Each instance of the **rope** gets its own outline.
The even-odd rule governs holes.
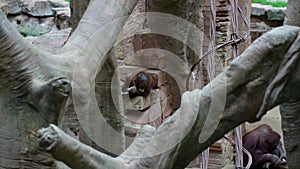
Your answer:
[[[210,48],[214,48],[215,46],[216,37],[215,39],[216,31],[216,0],[210,0],[210,9],[211,15],[210,20],[211,24],[210,29],[210,37],[211,41]],[[215,53],[213,50],[212,52],[208,58],[209,63],[208,66],[209,66],[208,73],[209,77],[209,81],[211,81],[215,78],[216,74],[215,65]]]
[[[211,41],[210,48],[214,48],[216,39],[215,37],[216,33],[216,0],[210,0],[210,11],[211,15],[210,20],[211,23],[210,28],[210,37]],[[210,83],[216,76],[215,63],[215,53],[216,52],[212,51],[209,56],[208,59],[208,73]],[[202,152],[202,158],[201,165],[201,169],[206,169],[208,168],[209,152],[209,146],[207,149]]]
[[[239,33],[237,32],[234,34],[239,38],[235,39],[232,39],[217,46],[216,46],[209,50],[198,59],[192,66],[188,75],[186,82],[186,89],[189,90],[190,78],[192,74],[192,73],[198,64],[206,57],[213,52],[215,52],[217,50],[226,46],[235,44],[238,45],[240,43],[245,41],[250,35],[250,25],[246,17],[243,12],[239,6],[237,6],[237,8],[238,12],[247,28],[246,33],[244,36],[239,35]]]
[[[235,157],[235,163],[238,169],[243,167],[243,161],[242,142],[242,134],[241,125],[234,129],[235,143],[236,156]],[[230,0],[232,12],[231,13],[231,32],[232,30],[231,39],[234,40],[235,40],[239,38],[237,34],[238,30],[238,17],[237,19],[238,5],[237,0]],[[234,59],[238,57],[239,55],[238,46],[239,45],[235,43],[233,44],[232,45],[232,59]]]
[[[237,168],[242,168],[243,166],[243,158],[242,143],[242,129],[241,131],[242,126],[241,125],[239,126],[234,129],[235,138],[234,136],[235,140],[236,145],[235,143],[236,156],[235,161],[236,159],[236,164]]]
[[[202,152],[202,159],[200,168],[203,169],[207,169],[208,167],[209,152],[209,148],[208,148]]]
[[[238,30],[238,24],[237,11],[237,7],[238,5],[236,0],[230,0],[232,12],[231,15],[231,29],[232,33],[231,35],[231,39],[235,40],[239,38],[237,34]],[[237,57],[238,57],[238,44],[234,43],[233,45],[232,43],[232,51],[233,59]]]
[[[208,56],[208,71],[209,81],[213,80],[216,74],[215,67],[215,51],[226,46],[231,45],[232,47],[232,60],[239,56],[238,48],[238,44],[245,41],[250,35],[250,26],[248,21],[245,15],[239,6],[236,0],[229,0],[231,5],[232,10],[231,17],[231,40],[217,46],[215,46],[216,22],[216,0],[210,0],[211,22],[210,32],[211,44],[212,48],[205,53],[202,57],[193,64],[187,78],[186,83],[186,89],[189,90],[190,78],[193,74],[193,72],[196,67],[204,58]],[[252,163],[252,158],[250,153],[246,149],[242,147],[242,133],[241,126],[237,126],[234,131],[235,135],[235,144],[233,140],[229,140],[235,145],[236,151],[236,164],[237,168],[243,168],[243,151],[248,155],[249,159],[247,164],[246,169],[249,169]],[[243,21],[246,26],[246,34],[243,36],[239,35],[238,30],[238,17],[237,12],[240,15]],[[203,169],[207,169],[208,165],[209,149],[207,149],[202,153],[202,157],[201,168]]]
[[[243,147],[242,146],[242,150],[248,157],[248,162],[246,166],[244,167],[246,168],[242,167],[241,168],[245,169],[249,169],[253,161],[251,153],[246,149]],[[235,145],[235,143],[232,139],[225,135],[225,136],[222,137],[224,138],[228,141],[234,145]]]

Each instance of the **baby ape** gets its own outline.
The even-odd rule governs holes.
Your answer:
[[[131,80],[130,83],[128,93],[129,91],[129,97],[142,96],[147,97],[150,93],[151,89],[158,89],[158,77],[156,74],[150,73],[144,70],[142,70],[135,74]]]
[[[263,124],[251,131],[250,131],[243,136],[243,147],[246,149],[251,153],[253,161],[251,166],[250,169],[261,169],[265,168],[274,169],[278,169],[284,165],[286,164],[286,155],[283,149],[282,144],[280,140],[280,136],[277,132],[273,131],[271,127],[269,125]],[[248,160],[248,157],[244,154],[245,164]]]

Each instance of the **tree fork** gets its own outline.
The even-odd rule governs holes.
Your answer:
[[[288,87],[284,82],[291,78],[297,78],[289,74],[296,70],[292,66],[299,62],[299,56],[292,51],[299,51],[299,27],[284,26],[273,30],[267,33],[254,42],[240,57],[233,61],[225,71],[218,76],[208,85],[201,90],[196,89],[190,92],[186,92],[183,96],[181,107],[155,131],[151,139],[147,139],[143,145],[148,146],[142,146],[138,143],[131,145],[124,155],[129,161],[128,168],[132,169],[153,168],[169,168],[176,169],[184,168],[202,151],[236,126],[246,121],[256,121],[257,112],[261,109],[261,115],[265,114],[267,110],[281,103],[288,98],[278,97],[275,93],[280,93],[282,88]],[[220,104],[220,100],[225,102],[224,111],[220,112],[220,117],[219,121],[215,122],[216,117],[211,117],[209,112],[210,106],[216,106]],[[136,151],[141,152],[138,156],[132,157],[127,157],[126,154],[131,154]],[[226,94],[226,99],[219,98],[219,94],[223,92]],[[214,99],[220,99],[217,105],[211,105]],[[60,151],[67,151],[74,148],[66,145],[65,150],[61,149]],[[103,166],[106,161],[98,161],[98,167]],[[116,163],[116,167],[120,163],[119,159],[123,157],[122,153]],[[214,131],[204,130],[207,127],[211,129],[216,127]],[[108,158],[108,163],[115,160],[114,158]],[[219,84],[225,83],[226,90]],[[73,157],[73,161],[79,160],[78,157]],[[101,152],[98,157],[101,159],[103,155]],[[67,139],[63,136],[57,139]],[[281,76],[288,73],[290,76]],[[218,97],[212,97],[215,93]],[[47,137],[47,135],[41,135],[41,137]],[[80,150],[83,154],[85,150]],[[193,149],[189,148],[193,145]],[[64,161],[68,159],[60,159]],[[282,87],[277,88],[278,85]],[[282,81],[276,81],[281,79]]]

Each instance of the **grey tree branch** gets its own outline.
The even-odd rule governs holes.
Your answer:
[[[300,90],[298,90],[299,86],[300,76],[299,71],[300,73],[300,67],[299,62],[295,65],[296,71],[291,72],[292,74],[287,76],[293,77],[285,81],[287,87],[285,87],[281,93],[281,97],[284,103],[280,105],[280,110],[282,121],[282,127],[284,144],[286,152],[287,158],[288,167],[291,169],[295,168],[300,168],[300,162],[299,164],[300,156],[300,142],[297,140],[300,140],[300,135],[299,124],[300,118],[299,114],[300,110],[300,103],[299,99],[300,95]],[[287,6],[286,12],[286,16],[284,22],[285,25],[289,25],[300,26],[300,5],[299,1],[295,0],[289,0]],[[299,54],[299,50],[296,50],[294,55]],[[300,46],[299,42],[297,45]]]
[[[24,167],[27,168],[45,168],[51,164],[53,160],[47,153],[41,151],[38,147],[36,140],[36,131],[40,128],[50,123],[57,123],[60,114],[65,105],[66,100],[71,92],[70,82],[64,78],[62,74],[56,74],[57,72],[48,71],[48,65],[51,61],[42,62],[42,58],[52,58],[51,54],[41,51],[28,42],[15,30],[1,10],[0,12],[0,70],[0,79],[1,83],[0,88],[1,92],[0,105],[0,121],[1,125],[0,148],[1,154],[7,154],[1,157],[1,168],[8,168],[12,166],[16,168]],[[29,159],[21,162],[18,159]],[[5,145],[11,145],[9,149]]]
[[[91,37],[96,35],[97,31],[104,29],[109,29],[104,27],[105,25],[110,24],[114,24],[114,27],[108,27],[113,29],[105,30],[111,37],[110,39],[105,39],[105,44],[110,44],[114,42],[119,32],[122,28],[124,23],[127,19],[128,16],[136,5],[138,0],[119,1],[119,0],[115,1],[107,0],[94,0],[90,2],[90,3],[87,9],[82,18],[78,24],[76,30],[74,31],[62,50],[70,52],[76,49],[84,49],[90,41]],[[95,44],[100,46],[103,39],[100,41],[96,41]],[[107,45],[111,48],[113,45]]]
[[[36,141],[36,131],[40,128],[51,123],[57,124],[61,114],[60,110],[65,107],[65,102],[71,92],[70,85],[68,81],[72,81],[74,68],[77,64],[78,58],[85,60],[84,62],[80,62],[82,70],[86,73],[77,76],[96,75],[106,59],[106,54],[102,51],[110,50],[126,18],[105,28],[103,26],[108,23],[131,13],[131,9],[135,6],[136,0],[123,1],[93,0],[92,10],[83,21],[90,24],[82,24],[81,28],[77,31],[78,38],[75,37],[70,39],[71,48],[63,48],[68,52],[62,52],[61,55],[53,55],[38,49],[24,40],[16,30],[12,26],[1,10],[0,13],[0,70],[1,89],[0,107],[1,111],[0,116],[1,129],[2,133],[0,137],[0,150],[5,156],[1,157],[1,168],[8,168],[12,166],[16,168],[47,168],[53,167],[53,158],[48,154],[40,150]],[[87,38],[91,43],[87,44],[81,41],[81,37]],[[93,59],[103,59],[100,65],[97,65]],[[91,48],[90,53],[84,51],[88,48]],[[5,145],[14,145],[8,149]],[[93,23],[100,23],[94,28]],[[103,36],[97,37],[99,31]],[[69,80],[60,81],[64,77]],[[94,15],[97,11],[101,15]],[[75,85],[81,82],[75,81]],[[115,10],[112,14],[110,9]],[[59,84],[57,87],[50,86]],[[81,92],[77,94],[80,97]],[[95,53],[97,57],[93,57]]]
[[[66,134],[60,129],[54,125],[50,125],[48,128],[44,128],[39,130],[38,134],[38,138],[40,142],[40,146],[51,153],[57,160],[61,160],[66,164],[73,169],[104,169],[121,169],[119,168],[126,169],[125,164],[118,160],[102,153],[95,150],[88,146],[81,143],[77,140]]]
[[[299,62],[299,55],[294,52],[290,55],[291,51],[295,51],[299,51],[299,27],[284,26],[275,29],[267,33],[253,43],[240,57],[233,61],[225,71],[218,76],[208,85],[201,90],[197,89],[183,94],[181,107],[152,134],[150,134],[142,145],[148,145],[144,147],[139,146],[140,142],[133,143],[132,148],[130,148],[116,160],[112,158],[106,158],[100,153],[92,153],[97,157],[91,156],[93,159],[97,158],[100,160],[86,161],[77,155],[71,156],[62,156],[58,159],[66,162],[83,160],[89,165],[97,166],[100,168],[107,163],[117,168],[120,166],[125,167],[125,162],[129,163],[127,167],[131,169],[155,168],[174,169],[181,169],[185,167],[202,151],[238,125],[246,121],[257,121],[256,115],[266,101],[268,107],[261,112],[263,115],[269,109],[280,103],[268,100],[277,100],[272,93],[281,92],[281,88],[271,88],[273,92],[266,93],[266,90],[270,88],[270,84],[275,81],[277,86],[287,87],[284,82],[282,83],[276,79],[282,77],[282,73],[277,72],[286,71],[284,78],[288,79],[293,78],[291,72],[295,71],[294,64]],[[84,146],[79,143],[73,144],[65,144],[62,148],[59,144],[47,146],[49,151],[55,155],[58,151],[62,153],[70,151],[79,145],[78,154],[89,155],[90,148]],[[65,134],[55,129],[59,134],[60,142],[67,142],[72,138],[64,137]],[[285,65],[287,59],[294,63]],[[134,151],[141,152],[130,157],[130,156]],[[97,164],[92,164],[92,162],[97,162]],[[40,144],[44,145],[43,140]]]

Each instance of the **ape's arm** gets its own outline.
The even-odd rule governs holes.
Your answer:
[[[286,154],[283,148],[282,142],[280,140],[279,143],[277,146],[275,152],[276,150],[275,154],[283,161],[286,161]]]
[[[285,164],[277,155],[269,153],[266,154],[262,153],[258,153],[256,154],[256,158],[253,162],[252,167],[261,167],[265,165],[267,163],[273,164],[274,166],[283,165]]]

